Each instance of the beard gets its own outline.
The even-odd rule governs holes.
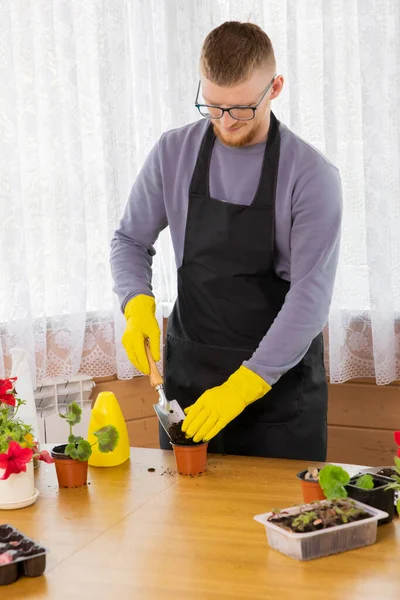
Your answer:
[[[217,138],[225,145],[230,147],[234,147],[239,148],[251,144],[256,136],[260,128],[260,123],[252,123],[253,126],[247,129],[248,128],[243,127],[244,131],[240,134],[240,127],[237,135],[235,132],[232,136],[230,133],[226,134],[217,127],[215,123],[213,123],[214,132]]]

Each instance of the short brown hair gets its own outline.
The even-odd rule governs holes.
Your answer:
[[[250,23],[242,23],[235,21],[228,21],[217,27],[208,34],[203,44],[200,62],[201,68],[205,76],[218,85],[228,86],[240,83],[248,79],[254,69],[264,66],[275,65],[275,59],[273,47],[271,41],[265,32],[257,25]]]

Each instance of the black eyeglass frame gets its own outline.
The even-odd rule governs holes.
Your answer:
[[[258,102],[253,106],[240,105],[234,106],[227,108],[223,108],[219,106],[215,105],[199,104],[198,101],[200,90],[201,85],[201,81],[199,80],[195,102],[195,106],[198,110],[202,117],[214,120],[222,119],[224,113],[228,112],[231,117],[235,120],[242,121],[246,121],[253,120],[257,109],[260,105],[263,100],[273,84],[278,75],[276,73],[263,92]],[[253,115],[249,118],[239,119],[233,115],[232,115],[231,111],[237,109],[250,109],[253,111]],[[201,112],[201,108],[211,108],[218,109],[222,111],[219,117],[208,115],[203,115]]]

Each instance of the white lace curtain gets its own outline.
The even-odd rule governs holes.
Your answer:
[[[345,200],[342,254],[329,324],[328,360],[331,380],[338,382],[357,376],[374,376],[380,384],[400,377],[400,162],[399,158],[400,102],[400,33],[398,0],[252,0],[245,2],[229,0],[0,0],[0,378],[10,371],[10,347],[21,346],[28,350],[39,382],[51,376],[84,372],[97,377],[116,373],[123,379],[135,374],[119,344],[124,322],[113,294],[109,266],[109,242],[121,214],[135,176],[151,146],[163,131],[198,118],[193,105],[196,88],[199,49],[208,30],[228,19],[250,20],[264,26],[275,46],[279,71],[287,77],[284,92],[274,107],[278,118],[322,151],[340,168]],[[175,295],[174,261],[167,231],[162,234],[155,263],[154,285],[160,313],[168,314]]]

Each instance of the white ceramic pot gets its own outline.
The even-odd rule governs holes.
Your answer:
[[[27,465],[27,470],[18,474],[11,474],[7,480],[0,480],[0,505],[4,505],[23,501],[33,497],[35,492],[34,483],[34,470],[33,461],[31,460]],[[0,468],[0,478],[4,475],[4,470]]]

